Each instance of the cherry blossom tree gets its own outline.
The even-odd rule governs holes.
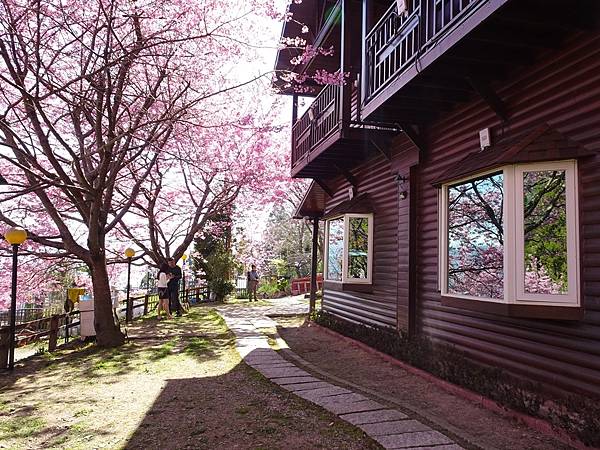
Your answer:
[[[125,223],[127,215],[134,209],[140,212],[146,201],[139,196],[161,183],[161,170],[174,165],[169,155],[179,155],[186,143],[195,139],[192,127],[204,102],[260,78],[262,74],[251,74],[246,81],[237,80],[230,85],[219,84],[224,78],[213,74],[230,71],[237,61],[242,61],[240,46],[244,41],[239,32],[239,24],[253,9],[262,8],[262,12],[272,13],[270,2],[249,1],[242,4],[232,0],[199,0],[188,3],[172,0],[117,1],[43,0],[2,0],[0,4],[0,168],[10,184],[0,199],[11,207],[0,212],[0,220],[8,225],[26,225],[36,254],[48,257],[75,257],[89,266],[95,301],[95,326],[99,346],[114,346],[123,343],[124,336],[113,320],[107,264],[110,254],[110,235]]]

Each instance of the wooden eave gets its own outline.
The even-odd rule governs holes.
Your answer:
[[[297,219],[310,218],[320,218],[323,216],[325,209],[327,194],[320,185],[313,181],[308,188],[302,200],[296,209],[293,218]]]
[[[512,136],[500,140],[489,148],[473,152],[469,154],[452,166],[432,183],[436,187],[446,183],[509,164],[576,159],[594,155],[595,153],[568,139],[547,124],[543,124],[516,137]]]

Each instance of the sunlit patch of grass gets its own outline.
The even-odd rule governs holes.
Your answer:
[[[202,338],[194,337],[189,340],[188,344],[184,347],[183,351],[187,354],[196,355],[205,353],[214,347],[214,343],[210,340],[206,338]]]
[[[158,347],[150,348],[149,351],[150,352],[149,359],[155,361],[165,358],[173,354],[173,350],[174,350],[178,342],[178,338],[174,338]]]
[[[42,418],[26,416],[27,417],[19,416],[12,416],[14,417],[0,418],[0,441],[10,439],[21,439],[28,438],[41,431],[45,427],[46,423]]]

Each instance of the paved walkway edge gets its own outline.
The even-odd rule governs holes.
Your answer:
[[[580,441],[564,432],[556,429],[548,422],[542,419],[530,416],[503,406],[488,398],[467,389],[438,378],[431,374],[423,370],[410,365],[389,355],[369,346],[364,343],[349,337],[313,322],[309,326],[317,328],[325,333],[347,342],[381,358],[413,374],[421,377],[444,390],[474,403],[486,409],[499,414],[504,417],[518,421],[539,432],[545,434],[579,450],[595,450]]]
[[[280,356],[269,344],[268,339],[257,328],[275,327],[276,323],[266,315],[278,313],[277,308],[248,308],[238,307],[234,309],[221,307],[216,309],[236,337],[236,346],[244,361],[272,382],[293,394],[322,407],[347,422],[361,429],[386,449],[455,450],[463,449],[456,442],[446,435],[430,427],[416,418],[408,415],[403,412],[357,393],[319,378]]]

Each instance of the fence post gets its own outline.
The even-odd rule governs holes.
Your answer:
[[[55,350],[57,346],[59,322],[59,315],[52,315],[50,322],[50,330],[48,347],[48,351],[51,352]]]
[[[0,329],[0,368],[4,369],[8,368],[9,350],[9,340],[10,342],[8,328],[3,328],[5,329]]]
[[[70,314],[68,311],[65,315],[65,340],[65,344],[68,343],[69,339],[69,324]]]
[[[148,313],[148,306],[149,298],[148,294],[145,294],[144,299],[144,310],[143,315],[147,315]]]

